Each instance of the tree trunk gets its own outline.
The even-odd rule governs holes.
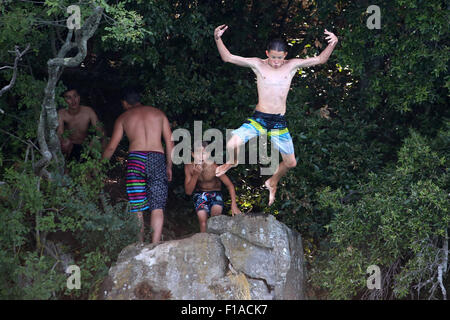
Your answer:
[[[87,51],[87,42],[94,34],[97,29],[103,13],[103,8],[97,6],[91,15],[86,21],[81,29],[74,31],[74,29],[69,29],[65,42],[59,51],[56,57],[48,61],[48,72],[49,76],[42,105],[37,135],[42,157],[34,166],[34,170],[37,175],[44,177],[48,179],[52,179],[56,176],[61,176],[64,172],[64,158],[61,151],[59,139],[56,132],[58,125],[58,119],[55,100],[55,91],[57,83],[65,67],[76,67],[85,59]],[[66,54],[73,48],[78,48],[78,53],[75,57],[66,58]],[[72,42],[72,37],[75,32],[75,42]],[[52,164],[51,169],[47,170],[47,167]]]

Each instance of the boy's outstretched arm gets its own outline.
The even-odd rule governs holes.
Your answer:
[[[320,55],[315,57],[304,59],[293,59],[289,60],[289,63],[292,64],[293,71],[296,72],[298,68],[310,67],[315,65],[322,64],[326,63],[337,44],[338,40],[336,36],[332,33],[325,29],[325,34],[327,35],[326,39],[328,42],[328,46],[322,51]]]
[[[221,25],[216,28],[214,32],[214,37],[220,55],[223,61],[235,64],[240,66],[254,68],[259,60],[258,58],[247,58],[231,54],[225,46],[221,38],[223,34],[228,27],[225,25]]]
[[[241,212],[237,206],[236,200],[236,196],[234,184],[231,181],[227,176],[226,174],[223,175],[218,178],[224,183],[224,184],[227,188],[229,192],[231,200],[231,202],[232,216],[234,216],[236,214],[241,214]]]

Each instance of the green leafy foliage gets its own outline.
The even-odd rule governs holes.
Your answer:
[[[436,281],[436,267],[442,256],[443,233],[448,226],[448,198],[449,110],[447,104],[450,83],[448,74],[448,28],[447,9],[443,1],[381,1],[381,30],[366,28],[368,1],[251,1],[237,0],[215,1],[79,1],[83,23],[92,12],[93,5],[103,6],[104,14],[99,29],[89,42],[87,57],[80,67],[64,70],[63,81],[82,88],[82,102],[95,108],[109,135],[115,119],[120,113],[118,92],[121,87],[136,86],[142,89],[144,103],[158,107],[166,113],[173,128],[193,129],[194,120],[202,120],[203,129],[216,128],[224,132],[239,127],[258,102],[255,77],[251,70],[225,63],[221,60],[213,39],[213,30],[217,25],[228,24],[223,40],[230,52],[239,56],[264,58],[268,38],[284,36],[289,44],[288,58],[317,56],[327,44],[322,31],[326,28],[338,36],[340,42],[326,64],[303,69],[294,77],[287,101],[288,127],[293,138],[298,165],[281,180],[274,205],[267,207],[268,193],[263,184],[268,177],[260,175],[259,165],[240,165],[228,173],[237,188],[238,203],[243,211],[265,211],[301,233],[315,289],[327,291],[325,296],[339,299],[368,298],[440,297],[438,291],[431,292]],[[94,292],[86,285],[80,291],[66,289],[54,257],[48,256],[42,248],[48,236],[62,232],[70,234],[73,240],[67,248],[82,271],[82,278],[96,287],[122,247],[136,240],[136,220],[127,213],[126,203],[105,192],[106,169],[99,160],[101,151],[98,139],[86,141],[81,163],[66,163],[68,175],[49,182],[35,177],[30,166],[41,157],[35,147],[37,127],[47,75],[47,62],[60,47],[67,33],[65,21],[70,0],[39,1],[0,1],[0,60],[11,66],[14,55],[7,51],[30,43],[31,51],[21,60],[16,86],[0,98],[0,153],[0,294],[4,298],[52,299],[61,297],[74,299],[94,297]],[[366,267],[376,263],[383,269],[385,290],[376,294],[366,290]],[[175,166],[171,188],[178,199],[183,197],[183,168]],[[58,106],[66,105],[60,95],[66,87],[60,81],[55,98]],[[6,84],[12,75],[11,70],[0,70],[0,82]],[[180,201],[181,210],[193,210],[190,201]],[[127,145],[122,143],[118,151],[125,152]],[[444,284],[449,288],[447,271]]]
[[[448,189],[448,158],[432,150],[428,141],[416,132],[411,131],[411,135],[405,140],[400,152],[396,167],[388,168],[376,174],[371,173],[367,182],[359,184],[358,190],[359,198],[343,200],[345,194],[341,188],[331,192],[329,186],[319,193],[320,205],[333,213],[333,218],[329,226],[331,247],[323,256],[320,271],[316,269],[315,279],[323,286],[329,289],[331,298],[350,298],[363,291],[367,277],[365,273],[368,266],[377,264],[385,273],[384,296],[392,295],[397,298],[405,298],[409,293],[423,299],[426,295],[425,289],[419,294],[422,287],[429,289],[433,283],[438,265],[443,257],[441,247],[446,238],[447,230],[450,224]]]
[[[86,284],[101,281],[105,275],[105,272],[123,247],[135,241],[138,227],[137,221],[134,216],[128,213],[126,204],[119,202],[112,206],[108,197],[102,193],[102,184],[96,186],[83,182],[90,181],[92,164],[96,162],[98,175],[103,178],[105,167],[98,168],[98,160],[86,156],[85,166],[71,172],[68,180],[51,182],[42,180],[34,175],[26,166],[23,171],[7,169],[4,177],[6,182],[0,187],[1,209],[0,243],[2,253],[0,257],[0,269],[5,272],[1,275],[13,274],[15,276],[5,278],[0,287],[1,297],[5,299],[44,299],[57,298],[64,294],[72,298],[87,298],[92,288]],[[82,290],[71,291],[64,286],[68,276],[56,268],[60,261],[46,254],[46,239],[49,235],[61,233],[69,233],[73,239],[65,252],[74,256],[74,264],[79,265],[82,272]],[[76,180],[72,174],[77,174]]]

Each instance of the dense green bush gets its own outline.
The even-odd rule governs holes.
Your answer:
[[[407,297],[426,298],[437,298],[442,297],[438,284],[438,268],[440,264],[448,266],[445,260],[444,243],[448,241],[448,229],[450,224],[448,188],[449,188],[448,154],[433,150],[430,146],[430,141],[412,130],[399,152],[397,166],[369,175],[368,180],[360,183],[353,197],[348,197],[348,193],[340,187],[334,191],[327,187],[319,193],[320,201],[323,210],[329,210],[333,215],[332,222],[325,227],[330,231],[330,249],[322,252],[321,263],[314,269],[316,284],[328,289],[332,298],[350,298],[363,293],[365,297],[380,298],[403,298]],[[366,270],[369,265],[378,265],[382,271],[382,289],[370,292],[365,288],[367,279]],[[448,135],[448,130],[439,136]],[[446,150],[450,146],[447,139]]]
[[[0,244],[0,267],[1,273],[0,298],[5,299],[54,299],[66,295],[73,298],[87,298],[94,285],[103,279],[110,265],[116,258],[121,249],[128,244],[136,241],[138,227],[136,217],[127,213],[127,203],[119,202],[114,205],[103,191],[103,182],[105,178],[105,166],[99,168],[99,152],[90,152],[98,157],[93,158],[84,153],[85,161],[81,166],[67,165],[74,169],[62,180],[46,181],[34,175],[28,166],[7,169],[4,176],[5,184],[0,186]],[[61,257],[63,253],[72,255],[72,263],[81,268],[81,290],[68,290],[65,284],[69,275],[63,274]],[[52,244],[61,241],[63,250],[55,251]],[[93,177],[91,168],[97,168]],[[68,234],[71,241],[64,241]],[[66,233],[66,237],[57,237]]]

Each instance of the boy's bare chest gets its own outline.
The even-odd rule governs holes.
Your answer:
[[[288,72],[287,68],[286,70],[282,70],[276,71],[264,69],[260,69],[259,75],[258,73],[257,75],[257,79],[258,85],[274,87],[289,87],[291,83],[293,76]]]
[[[199,175],[199,180],[203,182],[213,181],[217,179],[216,175],[216,167],[218,167],[214,164],[203,164],[203,170],[200,176]]]
[[[66,114],[64,121],[66,124],[68,129],[79,130],[85,130],[88,128],[89,124],[89,117],[88,115],[83,113],[78,113],[80,114],[74,115]]]

